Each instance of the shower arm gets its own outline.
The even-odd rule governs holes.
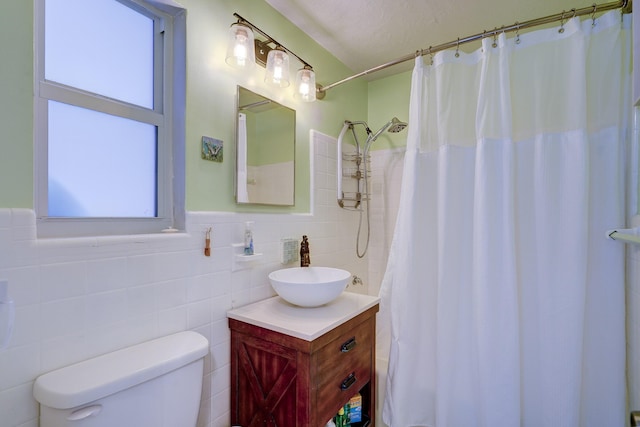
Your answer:
[[[621,0],[614,2],[606,3],[589,7],[567,11],[548,16],[527,21],[521,23],[517,22],[509,26],[503,26],[490,31],[486,31],[435,46],[431,46],[427,49],[420,49],[420,50],[397,59],[377,66],[328,85],[318,87],[316,92],[323,94],[330,89],[352,80],[393,66],[414,59],[419,56],[432,55],[437,52],[458,47],[463,44],[473,42],[484,38],[497,36],[499,33],[515,32],[525,29],[564,20],[578,16],[591,15],[595,21],[595,13],[618,9],[622,9],[622,13],[631,13],[632,9],[632,0]]]

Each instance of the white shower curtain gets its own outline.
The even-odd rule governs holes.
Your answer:
[[[624,245],[606,238],[606,230],[625,225],[625,165],[628,118],[631,112],[629,76],[630,60],[629,18],[616,11],[604,15],[595,22],[572,19],[559,28],[541,30],[514,38],[484,39],[482,49],[470,54],[440,51],[430,66],[418,57],[413,74],[408,141],[398,217],[382,290],[381,322],[388,316],[391,327],[389,366],[382,419],[391,427],[480,427],[604,427],[625,425]]]

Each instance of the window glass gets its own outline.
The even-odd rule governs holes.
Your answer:
[[[156,187],[157,130],[155,126],[49,100],[49,112],[48,203],[49,217],[155,217],[157,212]]]
[[[152,109],[154,88],[153,81],[154,53],[154,20],[114,0],[46,0],[45,13],[45,79],[59,83]]]

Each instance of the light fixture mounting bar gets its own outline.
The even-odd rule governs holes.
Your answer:
[[[252,23],[241,16],[237,12],[232,15],[238,19],[238,23],[246,25],[250,27],[257,32],[267,39],[263,44],[272,43],[284,50],[298,59],[303,65],[313,69],[311,65],[296,54],[287,48],[281,43],[277,41]]]

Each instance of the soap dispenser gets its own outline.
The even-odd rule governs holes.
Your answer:
[[[252,233],[253,222],[249,221],[245,223],[244,244],[244,255],[254,255],[253,232]]]

